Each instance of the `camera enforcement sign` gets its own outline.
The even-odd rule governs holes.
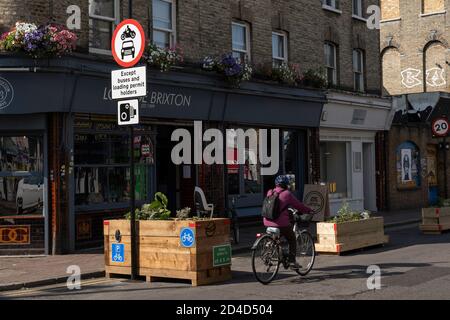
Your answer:
[[[134,100],[129,100],[119,101],[118,104],[118,124],[120,125],[124,125],[139,124],[139,103],[137,99],[132,99]]]
[[[115,70],[111,71],[111,89],[112,99],[123,99],[144,96],[147,94],[146,81],[146,66],[131,68]]]

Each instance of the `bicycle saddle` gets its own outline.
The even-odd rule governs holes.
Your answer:
[[[267,233],[273,235],[277,236],[278,238],[280,235],[280,229],[275,227],[268,227],[266,230]]]

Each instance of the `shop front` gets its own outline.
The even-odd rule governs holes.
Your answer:
[[[314,151],[311,138],[317,131],[324,99],[320,91],[285,88],[268,84],[244,83],[239,89],[228,86],[221,79],[207,75],[181,71],[165,73],[149,70],[147,76],[148,95],[140,98],[140,123],[135,127],[132,156],[129,128],[117,126],[117,101],[111,100],[110,71],[116,67],[112,64],[75,57],[36,62],[21,58],[9,58],[0,61],[13,69],[0,75],[14,87],[15,101],[1,110],[0,143],[0,170],[1,226],[29,226],[27,249],[40,245],[42,253],[63,253],[88,248],[100,247],[103,243],[103,220],[122,217],[129,210],[130,190],[130,160],[133,155],[136,166],[136,183],[135,196],[138,206],[151,201],[158,190],[169,196],[169,209],[173,212],[187,206],[194,209],[193,193],[195,186],[200,186],[205,192],[208,202],[215,203],[218,216],[225,216],[228,200],[237,195],[245,196],[238,200],[238,215],[243,216],[258,215],[264,192],[273,186],[273,177],[279,173],[292,174],[300,197],[304,183],[311,181],[312,170],[309,159]],[[279,153],[279,168],[271,175],[262,175],[260,166],[249,161],[242,165],[218,163],[210,165],[194,162],[175,164],[172,160],[172,151],[177,142],[171,137],[175,130],[182,129],[192,135],[192,155],[199,144],[201,151],[208,143],[204,140],[196,141],[195,127],[200,122],[204,130],[214,128],[224,133],[238,129],[254,129],[258,137],[262,129],[278,130],[277,150],[273,156]],[[260,154],[250,143],[246,149],[246,158],[253,159]],[[0,255],[8,247],[0,245]],[[8,229],[8,234],[19,232]],[[32,227],[39,222],[40,229]]]
[[[328,186],[330,203],[330,211],[332,215],[336,214],[345,201],[355,210],[369,210],[373,212],[378,211],[377,204],[377,185],[378,171],[376,163],[377,150],[376,143],[376,132],[389,130],[393,115],[392,110],[391,100],[368,96],[359,96],[333,92],[329,92],[327,96],[327,102],[324,107],[320,128],[320,170],[321,182]]]

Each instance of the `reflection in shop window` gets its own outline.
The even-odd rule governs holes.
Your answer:
[[[27,214],[43,214],[44,192],[43,161],[43,140],[41,136],[0,136],[0,216],[18,215]]]
[[[129,163],[130,159],[129,136],[117,128],[106,123],[97,123],[89,125],[79,125],[79,129],[75,136],[75,169],[74,173],[75,187],[75,206],[81,206],[103,204],[126,203],[130,198],[130,176]],[[137,201],[144,201],[149,199],[151,170],[154,163],[154,145],[152,141],[152,137],[141,130],[136,130],[134,141],[135,173],[136,178],[135,197]]]
[[[258,159],[259,139],[258,135],[260,130],[256,129],[256,148],[251,146],[246,138],[245,159],[245,164],[241,165],[237,163],[238,159],[237,138],[238,138],[237,131],[229,128],[227,136],[227,142],[228,150],[227,148],[228,190],[229,194],[260,194],[262,191],[262,183],[260,167]]]
[[[321,181],[327,183],[330,194],[330,198],[346,198],[350,196],[349,193],[347,166],[347,162],[348,158],[347,153],[347,142],[320,142],[320,163],[321,167],[320,171],[321,177]]]

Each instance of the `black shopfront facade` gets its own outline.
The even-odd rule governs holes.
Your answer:
[[[117,101],[111,100],[110,83],[110,71],[118,68],[111,63],[79,57],[35,61],[11,56],[0,56],[0,230],[5,230],[0,241],[0,254],[56,254],[103,246],[103,219],[122,217],[129,209],[130,190],[129,186],[130,138],[128,128],[117,126]],[[259,167],[250,165],[174,165],[170,157],[172,148],[177,143],[170,140],[174,129],[183,128],[193,133],[195,121],[201,121],[203,129],[216,128],[222,131],[239,129],[279,129],[280,172],[294,175],[298,193],[301,197],[303,184],[313,181],[311,163],[311,137],[317,130],[325,97],[320,91],[296,89],[257,83],[245,83],[238,89],[228,87],[220,79],[209,75],[190,73],[181,70],[164,73],[148,70],[147,82],[148,96],[140,98],[140,124],[136,126],[133,153],[136,165],[136,185],[135,194],[138,206],[152,200],[155,192],[160,191],[168,195],[171,212],[186,206],[193,207],[193,192],[195,185],[202,187],[209,201],[215,203],[218,215],[223,215],[228,201],[237,194],[244,196],[238,202],[238,214],[242,217],[257,216],[265,191],[273,185],[273,176],[261,176]]]

